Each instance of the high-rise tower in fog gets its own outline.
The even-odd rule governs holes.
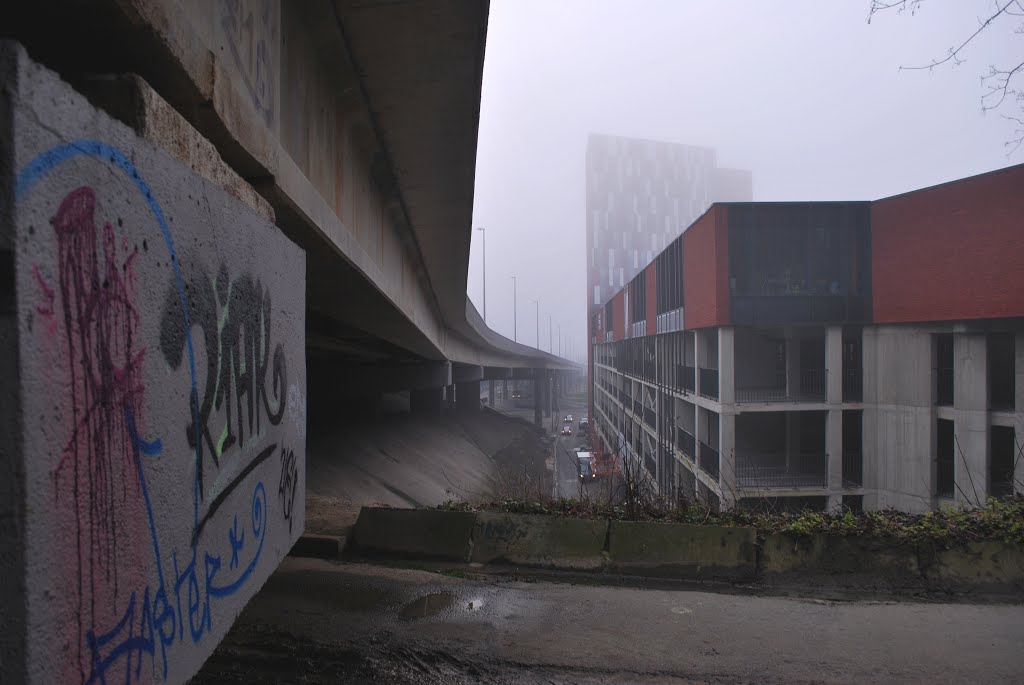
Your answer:
[[[591,134],[588,140],[586,159],[586,197],[588,308],[591,312],[629,282],[633,277],[715,201],[750,201],[752,197],[752,177],[749,171],[718,168],[714,149],[675,143]]]
[[[594,134],[588,137],[586,160],[587,296],[589,349],[605,302],[626,285],[714,202],[740,202],[752,200],[752,173],[748,171],[718,167],[714,149],[676,143]]]

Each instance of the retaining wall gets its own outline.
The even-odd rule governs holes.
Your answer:
[[[31,62],[19,46],[0,42],[0,265],[1,291],[17,294],[0,312],[0,353],[16,372],[4,379],[3,426],[13,426],[13,443],[5,436],[2,463],[6,484],[0,568],[8,588],[0,592],[5,629],[0,634],[0,668],[6,683],[183,682],[191,677],[302,532],[305,494],[305,255],[264,218],[93,107],[52,73]]]
[[[358,554],[386,553],[389,557],[409,559],[431,558],[463,563],[496,564],[677,579],[759,583],[767,586],[822,587],[868,591],[900,591],[979,592],[1019,595],[1024,592],[1024,546],[985,541],[946,549],[930,543],[912,544],[881,538],[778,534],[759,539],[754,528],[701,526],[655,522],[609,521],[485,511],[479,513],[405,509],[362,508],[356,528],[356,539],[345,551]],[[433,540],[444,541],[435,548]]]

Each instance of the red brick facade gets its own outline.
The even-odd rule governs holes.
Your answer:
[[[646,312],[645,311],[646,326],[646,330],[649,335],[656,333],[657,302],[656,281],[656,262],[652,262],[645,270]]]
[[[684,313],[685,327],[689,329],[729,325],[728,272],[728,240],[727,207],[723,205],[714,205],[683,234]]]
[[[874,202],[871,209],[873,318],[878,323],[957,320],[1024,316],[1024,164],[1018,166]]]

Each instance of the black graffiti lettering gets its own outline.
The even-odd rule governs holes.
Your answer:
[[[289,532],[291,532],[293,508],[298,487],[298,463],[293,450],[282,447],[280,454],[281,466],[278,495],[282,503],[283,514],[289,525]]]
[[[271,363],[271,295],[258,280],[247,274],[231,279],[226,267],[221,265],[214,281],[201,266],[195,270],[188,287],[190,327],[201,329],[206,355],[205,385],[191,398],[195,412],[190,411],[186,432],[190,447],[198,450],[201,463],[208,457],[218,468],[220,455],[234,446],[242,447],[247,439],[259,434],[264,411],[271,425],[278,425],[284,416],[287,390],[287,374],[283,348],[279,342],[274,349]],[[178,292],[172,285],[166,297],[161,325],[161,348],[165,361],[175,370],[181,366],[187,337]],[[223,422],[210,420],[223,411]]]

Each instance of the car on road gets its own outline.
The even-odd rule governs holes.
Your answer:
[[[584,432],[588,429],[589,425],[589,421],[587,417],[584,417],[579,420],[578,429],[580,432]]]
[[[581,481],[586,481],[596,479],[595,457],[588,452],[577,452],[578,471],[578,475]]]
[[[574,420],[572,414],[566,414],[563,420],[564,423],[572,423]]]
[[[572,426],[568,424],[563,426],[561,433],[564,436],[571,436],[572,434]]]

